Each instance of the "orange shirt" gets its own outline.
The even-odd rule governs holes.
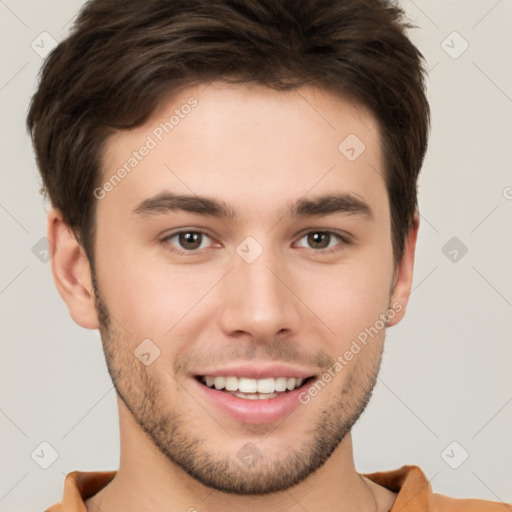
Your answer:
[[[474,499],[457,499],[438,494],[432,492],[431,484],[418,466],[406,465],[398,469],[384,472],[364,473],[362,475],[398,494],[390,512],[512,512],[512,505],[503,503]],[[85,500],[98,492],[110,482],[115,475],[117,471],[88,472],[73,471],[67,475],[64,485],[64,490],[62,502],[49,508],[44,512],[86,512]]]

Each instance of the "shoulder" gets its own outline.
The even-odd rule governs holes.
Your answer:
[[[112,480],[118,471],[72,471],[65,476],[63,495],[61,502],[55,504],[46,509],[45,512],[59,512],[75,510],[85,511],[85,500],[99,492],[102,489]]]
[[[396,493],[397,497],[391,512],[399,511],[406,512],[419,510],[433,512],[512,512],[512,505],[507,503],[473,499],[454,498],[433,492],[430,482],[421,469],[414,465],[406,465],[390,471],[384,471],[362,474],[367,478],[380,485]]]
[[[454,498],[443,495],[433,493],[430,498],[432,512],[512,512],[512,505],[504,503],[477,499],[466,499]]]

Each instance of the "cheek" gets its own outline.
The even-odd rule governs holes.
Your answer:
[[[191,328],[190,321],[210,302],[205,295],[213,289],[227,269],[211,265],[174,265],[165,261],[161,253],[148,254],[148,250],[143,250],[133,247],[129,250],[120,243],[121,248],[105,251],[104,256],[98,266],[98,278],[101,294],[107,304],[112,315],[134,339],[151,338],[157,343],[177,335],[184,324]]]
[[[314,279],[306,279],[300,295],[311,310],[325,325],[325,331],[333,341],[333,349],[338,353],[342,350],[363,331],[373,325],[389,308],[389,296],[392,274],[392,258],[375,258],[373,254],[369,254],[364,257],[356,258],[349,263],[330,268],[326,267],[320,267],[315,271]]]

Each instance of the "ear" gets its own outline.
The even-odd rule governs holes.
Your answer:
[[[47,217],[47,236],[51,252],[51,268],[55,284],[60,295],[66,304],[71,317],[80,326],[90,329],[99,329],[99,324],[95,306],[91,272],[88,259],[83,249],[77,241],[73,233],[63,219],[61,212],[55,208],[51,208]]]
[[[413,278],[413,272],[416,244],[419,225],[419,215],[417,210],[414,215],[413,225],[408,234],[404,243],[404,249],[403,256],[401,261],[395,270],[393,286],[390,300],[390,304],[399,303],[402,307],[394,316],[392,319],[390,318],[387,324],[390,327],[399,323],[405,315],[406,310],[411,290]]]

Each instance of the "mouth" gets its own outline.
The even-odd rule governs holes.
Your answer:
[[[301,398],[316,381],[319,369],[294,366],[276,361],[271,363],[265,362],[238,363],[234,362],[222,368],[218,367],[201,368],[190,374],[192,385],[198,392],[198,397],[203,400],[207,410],[222,417],[228,417],[240,423],[251,424],[262,424],[274,422],[281,422],[296,409],[303,406],[305,402]],[[306,420],[311,408],[305,408],[299,413]]]
[[[245,400],[267,400],[276,398],[296,391],[306,387],[311,381],[315,379],[314,375],[307,377],[287,377],[283,376],[263,378],[259,379],[239,376],[229,375],[224,376],[220,375],[215,376],[211,375],[198,375],[194,377],[200,384],[213,390],[219,391]]]

